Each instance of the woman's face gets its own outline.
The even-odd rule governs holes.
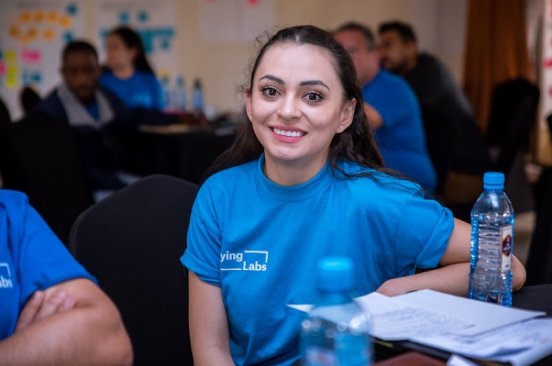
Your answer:
[[[136,54],[136,50],[132,48],[128,48],[119,35],[112,34],[107,37],[106,41],[107,49],[107,57],[106,61],[109,68],[113,69],[117,69],[125,67],[133,67],[133,61]]]
[[[266,164],[266,174],[270,179],[283,184],[282,179],[275,179],[276,176],[281,177],[280,173],[290,168],[302,172],[300,180],[306,181],[316,174],[327,161],[330,143],[336,133],[340,133],[351,124],[354,112],[355,100],[343,100],[344,91],[328,50],[317,46],[309,45],[298,45],[291,43],[277,43],[267,50],[254,75],[252,88],[246,97],[246,109],[254,131],[264,149]]]

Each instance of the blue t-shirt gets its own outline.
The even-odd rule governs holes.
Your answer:
[[[349,163],[342,165],[347,172],[367,171],[377,178],[343,178],[327,165],[314,177],[306,183],[294,186],[281,186],[270,181],[262,172],[264,161],[262,156],[259,160],[223,171],[209,178],[201,188],[193,207],[188,234],[188,247],[181,259],[183,264],[205,282],[220,287],[230,329],[230,348],[235,365],[267,364],[290,365],[300,357],[298,337],[301,322],[305,315],[287,305],[312,303],[316,301],[316,264],[322,257],[330,255],[346,255],[354,260],[357,282],[353,296],[360,296],[374,291],[386,280],[415,273],[415,268],[432,268],[437,266],[447,246],[453,227],[452,213],[434,200],[425,199],[418,185]]]
[[[8,337],[14,333],[20,312],[31,295],[38,290],[44,290],[59,283],[70,279],[81,278],[96,280],[79,265],[34,209],[29,204],[25,195],[16,191],[0,190],[0,340]]]
[[[159,82],[153,74],[141,71],[137,71],[130,77],[126,79],[119,79],[109,70],[105,70],[102,74],[100,80],[100,85],[104,87],[121,99],[128,108],[136,108],[136,107],[161,110],[164,106],[162,90]]]
[[[407,177],[414,180],[429,192],[433,192],[436,185],[436,174],[428,154],[419,104],[414,93],[404,80],[382,69],[374,79],[362,88],[362,93],[364,101],[373,106],[380,114],[383,120],[383,126],[376,130],[375,136],[386,164],[390,168],[398,171]]]

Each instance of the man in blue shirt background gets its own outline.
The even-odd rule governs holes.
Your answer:
[[[380,68],[380,56],[371,30],[366,26],[352,22],[340,26],[334,33],[335,39],[342,45],[352,58],[356,71],[365,104],[364,109],[371,127],[375,132],[375,136],[385,162],[388,167],[415,181],[428,191],[433,192],[436,185],[436,175],[426,148],[425,137],[419,104],[413,92],[405,81]]]

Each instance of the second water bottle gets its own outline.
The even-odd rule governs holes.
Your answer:
[[[354,286],[354,274],[352,261],[345,257],[329,257],[322,260],[319,265],[318,287],[321,298],[311,311],[308,318],[303,322],[301,335],[303,358],[303,366],[362,366],[371,365],[373,352],[370,331],[370,318],[349,295]]]
[[[512,306],[512,272],[511,268],[514,243],[513,227],[514,223],[514,211],[511,203],[504,191],[504,174],[495,172],[489,172],[484,174],[484,191],[474,205],[471,214],[472,231],[469,294],[470,298],[508,306]]]

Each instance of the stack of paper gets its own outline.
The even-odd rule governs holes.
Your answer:
[[[506,362],[514,366],[523,366],[528,365],[552,353],[552,318],[534,319],[546,313],[511,308],[441,293],[430,290],[423,290],[395,297],[389,297],[376,293],[372,293],[357,299],[359,303],[372,317],[373,335],[378,338],[390,341],[408,340],[452,353],[476,359]],[[292,307],[305,311],[309,311],[309,306],[294,305]]]

